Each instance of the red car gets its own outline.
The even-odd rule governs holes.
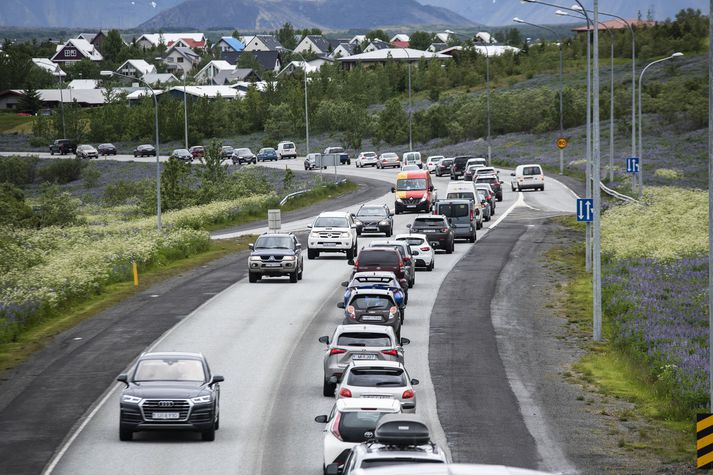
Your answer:
[[[399,281],[407,279],[405,266],[401,255],[397,250],[392,248],[379,247],[377,248],[365,248],[360,251],[357,258],[354,263],[354,272],[393,272]]]
[[[193,146],[189,148],[189,151],[194,159],[199,158],[201,158],[205,156],[205,151],[203,146]]]

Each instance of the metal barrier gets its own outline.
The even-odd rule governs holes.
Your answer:
[[[313,188],[305,190],[302,190],[291,193],[287,195],[280,201],[279,205],[282,206],[290,199],[296,196],[309,192],[313,190]],[[343,178],[343,179],[335,183],[338,184],[343,184],[347,182],[347,178]],[[327,185],[323,185],[321,186],[325,186]]]
[[[623,194],[611,189],[606,186],[600,181],[600,188],[607,194],[615,198],[626,202],[631,203],[646,204],[636,199]]]

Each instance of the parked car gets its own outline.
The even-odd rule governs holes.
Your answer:
[[[133,156],[136,157],[152,156],[156,156],[156,150],[154,146],[149,144],[143,144],[136,147],[133,152]]]
[[[103,143],[105,144],[100,144],[97,148],[98,153],[102,156],[113,155],[117,155],[117,150],[115,146],[113,144],[109,143]]]
[[[439,162],[446,158],[443,156],[440,155],[436,156],[430,156],[427,158],[426,165],[427,170],[431,173],[435,173]]]
[[[434,249],[443,249],[448,254],[453,253],[455,237],[454,231],[448,220],[445,216],[436,215],[431,216],[417,217],[412,224],[406,226],[414,233],[426,234],[429,242]]]
[[[391,167],[400,168],[401,164],[398,154],[390,152],[386,152],[381,154],[378,159],[376,166],[377,168],[382,169],[387,167]]]
[[[445,175],[449,175],[454,159],[452,158],[446,158],[439,161],[435,171],[436,176],[440,177]]]
[[[331,338],[327,336],[320,337],[319,342],[326,344],[323,364],[324,368],[323,391],[323,397],[333,397],[337,384],[345,370],[351,361],[360,360],[379,361],[383,360],[404,363],[404,354],[403,345],[410,343],[408,339],[397,339],[396,335],[391,326],[368,324],[359,325],[358,324],[338,325]]]
[[[297,150],[295,144],[292,142],[286,141],[278,143],[277,151],[278,159],[282,160],[283,159],[297,159]]]
[[[382,248],[365,248],[360,251],[358,259],[354,262],[354,274],[364,272],[373,272],[377,271],[390,272],[394,273],[399,281],[403,280],[408,282],[401,255],[396,249]]]
[[[398,174],[396,178],[396,186],[391,188],[391,192],[395,194],[395,213],[397,214],[408,211],[419,212],[424,211],[429,213],[436,198],[432,178],[427,171],[405,171]]]
[[[363,167],[368,166],[376,167],[378,160],[378,155],[374,152],[361,152],[357,157],[355,163],[356,167],[359,168]]]
[[[331,253],[336,252],[345,253],[347,260],[351,262],[357,256],[358,248],[356,225],[352,214],[344,212],[322,212],[315,220],[312,224],[307,227],[311,229],[308,239],[308,259],[313,259],[319,257],[320,253]]]
[[[193,157],[191,153],[186,149],[176,149],[171,152],[170,158],[173,158],[184,161],[191,162],[193,161]]]
[[[460,157],[455,157],[451,166],[450,174],[451,180],[456,180],[464,175],[466,167],[467,161],[475,157],[467,156],[458,156]]]
[[[482,228],[482,216],[480,212],[480,203],[467,199],[455,199],[453,200],[444,200],[436,203],[434,213],[444,216],[449,220],[454,232],[454,239],[465,239],[472,243],[477,240],[476,229]]]
[[[234,149],[233,147],[228,145],[223,145],[225,146],[221,146],[221,158],[224,160],[231,159]]]
[[[290,282],[295,283],[302,279],[304,267],[303,265],[302,246],[293,234],[272,234],[266,233],[259,236],[255,243],[249,245],[251,252],[248,263],[249,282],[254,283],[264,277],[274,277],[289,276]]]
[[[265,147],[260,149],[257,155],[257,162],[263,161],[261,162],[270,161],[277,161],[278,157],[275,149],[269,147]]]
[[[530,164],[528,165],[521,165],[517,166],[515,172],[511,173],[514,178],[511,182],[512,191],[521,191],[527,189],[532,189],[544,191],[544,174],[539,164]]]
[[[134,432],[153,430],[191,430],[200,432],[204,441],[214,441],[215,431],[219,428],[220,412],[220,383],[224,381],[223,376],[212,374],[204,356],[196,353],[158,352],[142,354],[129,373],[119,375],[117,380],[125,384],[120,396],[119,437],[122,441],[132,440]]]
[[[502,201],[503,197],[502,188],[501,183],[497,175],[492,174],[488,175],[484,175],[479,173],[474,180],[475,183],[478,184],[486,183],[490,185],[492,189],[495,194],[497,201]]]
[[[393,240],[406,242],[410,246],[414,261],[416,267],[424,268],[428,271],[432,271],[435,266],[435,254],[434,249],[429,245],[428,238],[425,234],[399,234]]]
[[[304,161],[304,166],[305,170],[310,170],[315,169],[319,167],[321,163],[321,158],[322,154],[318,153],[309,153]]]
[[[79,145],[76,149],[76,157],[79,158],[89,159],[94,158],[99,158],[98,150],[91,145],[84,145]]]
[[[331,146],[325,148],[323,154],[342,153],[344,152],[344,148],[339,146]]]
[[[248,164],[253,163],[253,164],[257,163],[257,158],[249,148],[238,148],[233,150],[231,157],[230,157],[233,163],[238,165],[244,163]]]
[[[384,398],[391,398],[401,401],[402,412],[416,412],[416,395],[413,388],[420,383],[417,379],[411,379],[403,364],[393,361],[365,361],[355,360],[350,363],[336,389],[335,395],[337,399],[357,397]]]
[[[364,233],[382,233],[389,237],[393,234],[393,215],[386,205],[361,205],[355,216],[355,220],[357,235]]]
[[[403,154],[402,161],[402,165],[416,165],[420,170],[423,166],[422,158],[420,152],[407,152]]]
[[[409,244],[402,241],[380,240],[374,240],[369,243],[368,248],[391,248],[395,249],[400,253],[404,268],[404,272],[410,289],[415,285],[415,279],[416,275],[415,268],[415,260],[410,248]]]
[[[49,146],[49,150],[51,155],[57,154],[64,155],[68,154],[72,154],[76,152],[76,144],[72,141],[68,139],[57,139]]]
[[[205,149],[203,146],[197,145],[199,146],[193,146],[188,149],[194,158],[203,158],[205,155]]]
[[[401,413],[401,403],[394,399],[358,398],[345,398],[337,401],[329,415],[317,415],[314,420],[318,423],[325,424],[323,443],[323,471],[330,464],[344,464],[352,448],[357,445],[370,439],[379,421],[384,415]]]
[[[341,285],[347,288],[344,294],[344,303],[346,305],[354,290],[360,288],[386,289],[391,291],[394,295],[395,300],[401,312],[402,320],[405,313],[405,308],[408,301],[408,281],[404,279],[398,279],[393,272],[375,271],[377,272],[359,272],[353,275],[350,281],[343,281]]]

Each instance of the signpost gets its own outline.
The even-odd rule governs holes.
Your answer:
[[[626,172],[629,173],[634,173],[634,174],[639,172],[639,157],[630,157],[626,158]]]
[[[594,208],[593,199],[589,198],[583,199],[577,199],[577,212],[576,216],[578,222],[593,222]]]
[[[280,231],[281,227],[281,209],[268,209],[268,226],[269,232],[276,233]]]

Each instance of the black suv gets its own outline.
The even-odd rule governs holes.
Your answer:
[[[290,282],[295,283],[302,279],[303,273],[303,259],[301,251],[301,245],[293,234],[265,234],[260,235],[254,244],[250,244],[251,254],[248,262],[249,282],[254,283],[266,276],[273,277],[289,276]]]
[[[130,373],[119,375],[118,380],[126,385],[120,396],[119,438],[123,441],[133,440],[133,432],[152,430],[179,430],[200,431],[204,441],[214,441],[215,431],[219,428],[220,382],[225,381],[222,375],[212,375],[204,355],[192,353],[163,352],[142,354]]]
[[[495,194],[497,201],[502,201],[503,197],[502,186],[500,181],[496,175],[487,175],[483,176],[477,176],[475,180],[474,180],[476,184],[486,183],[490,185]]]
[[[133,152],[133,156],[136,157],[152,156],[156,156],[156,150],[154,146],[149,144],[143,144],[136,147]]]
[[[448,255],[454,252],[455,232],[447,217],[440,215],[433,215],[431,216],[417,217],[412,225],[407,225],[411,233],[418,233],[426,235],[431,246],[435,249],[443,249]]]
[[[72,141],[68,139],[56,139],[49,147],[50,155],[54,155],[56,153],[61,155],[72,154],[76,153],[77,145]]]
[[[436,170],[435,174],[439,177],[450,173],[451,167],[453,163],[454,159],[452,158],[445,158],[438,162],[436,166]]]
[[[451,180],[456,180],[460,177],[464,176],[465,172],[465,167],[468,160],[475,157],[467,156],[460,156],[454,158],[450,170]]]
[[[231,158],[233,164],[252,163],[254,164],[258,161],[254,153],[248,148],[238,148],[233,151]]]
[[[392,236],[393,232],[393,215],[386,205],[362,205],[357,212],[355,216],[355,221],[357,228],[357,234],[360,235],[363,233],[383,233],[388,237]]]

